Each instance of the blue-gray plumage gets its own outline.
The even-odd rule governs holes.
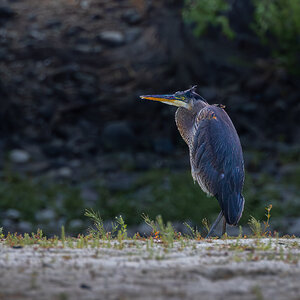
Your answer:
[[[236,225],[241,217],[244,206],[244,199],[242,195],[242,191],[244,180],[244,166],[242,150],[239,138],[235,129],[229,117],[221,105],[210,105],[200,96],[195,91],[195,86],[191,89],[171,95],[153,95],[141,96],[142,99],[158,101],[179,107],[176,112],[175,118],[178,129],[182,137],[188,145],[189,149],[192,176],[194,180],[198,182],[203,191],[216,197],[221,207],[221,211],[216,221],[213,225],[208,235],[209,236],[224,215],[223,233],[225,233],[227,223],[231,225]]]

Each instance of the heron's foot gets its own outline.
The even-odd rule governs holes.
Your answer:
[[[223,237],[226,232],[226,225],[227,225],[225,217],[223,219],[222,235]]]
[[[221,211],[218,216],[217,218],[211,227],[206,237],[207,238],[209,238],[214,231],[215,227],[219,224],[220,221],[223,217],[223,212]],[[225,222],[225,232],[226,230],[226,220]],[[223,225],[223,231],[224,229],[224,223]]]

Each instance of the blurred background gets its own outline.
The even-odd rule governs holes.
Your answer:
[[[188,150],[177,130],[174,120],[175,107],[140,100],[138,96],[144,94],[170,93],[198,85],[198,92],[210,103],[223,103],[239,133],[244,152],[246,175],[244,194],[246,201],[244,214],[241,223],[246,228],[250,215],[265,221],[265,207],[272,203],[271,220],[272,229],[284,234],[300,234],[300,82],[299,78],[300,4],[299,0],[167,0],[163,1],[139,0],[2,0],[0,6],[0,162],[1,169],[0,188],[0,226],[6,231],[31,232],[40,228],[48,234],[56,234],[64,224],[69,234],[85,233],[90,221],[83,215],[86,208],[98,210],[107,225],[121,214],[132,232],[149,230],[141,218],[142,212],[153,218],[160,214],[165,220],[172,221],[178,230],[183,230],[183,221],[201,228],[202,219],[206,217],[211,223],[220,211],[216,199],[207,197],[193,181],[190,172]]]

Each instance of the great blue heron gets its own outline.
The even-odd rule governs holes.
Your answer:
[[[214,229],[224,216],[222,236],[226,231],[226,224],[232,225],[236,225],[240,219],[244,208],[244,198],[241,193],[244,181],[244,166],[242,149],[238,135],[231,120],[225,111],[223,105],[210,105],[199,95],[195,91],[195,86],[190,89],[170,95],[149,95],[139,96],[143,99],[152,100],[179,107],[176,112],[175,118],[178,129],[183,139],[189,147],[190,160],[192,177],[207,194],[215,196],[221,206],[221,211],[208,233],[207,237],[211,235]]]

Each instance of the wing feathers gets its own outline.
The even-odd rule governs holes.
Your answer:
[[[213,106],[205,106],[198,114],[195,118],[193,140],[190,146],[190,154],[193,178],[196,180],[204,191],[215,196],[218,200],[223,211],[226,219],[229,224],[236,224],[240,216],[244,201],[241,194],[244,176],[244,172],[242,152],[239,139],[230,119],[223,109]]]

